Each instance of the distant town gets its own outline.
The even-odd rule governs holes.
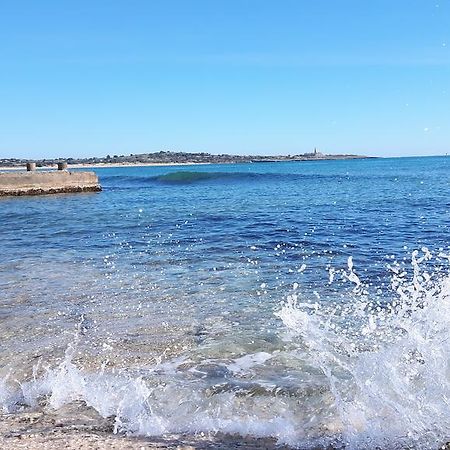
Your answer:
[[[313,152],[293,155],[241,155],[221,154],[217,155],[203,152],[199,153],[164,151],[153,153],[148,153],[124,155],[106,155],[105,157],[75,158],[37,159],[38,160],[13,158],[6,158],[0,159],[0,166],[5,167],[17,167],[22,166],[29,162],[35,162],[37,167],[51,167],[56,165],[60,162],[65,161],[69,166],[82,165],[128,165],[161,164],[203,164],[238,163],[290,161],[331,160],[354,159],[370,158],[366,156],[347,154],[324,154],[315,149]]]

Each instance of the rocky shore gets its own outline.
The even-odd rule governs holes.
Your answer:
[[[289,446],[277,444],[276,439],[268,438],[260,438],[221,434],[175,435],[167,435],[160,437],[135,437],[113,433],[113,419],[104,419],[92,408],[88,408],[80,402],[74,402],[57,411],[26,412],[10,414],[0,414],[0,448],[11,450],[124,450],[167,450],[171,449],[182,450],[293,450]],[[450,450],[450,444],[439,446],[439,450]],[[316,448],[313,450],[333,450],[332,446],[325,448]]]
[[[11,450],[27,449],[32,450],[58,450],[62,449],[73,450],[138,450],[151,449],[166,450],[170,449],[187,450],[242,450],[246,449],[253,450],[261,449],[272,450],[290,450],[287,446],[277,445],[275,439],[246,437],[219,434],[213,435],[200,434],[196,435],[167,435],[163,437],[133,437],[113,433],[113,419],[104,419],[92,408],[87,407],[79,402],[74,402],[57,411],[47,411],[25,412],[10,414],[0,414],[0,448]]]

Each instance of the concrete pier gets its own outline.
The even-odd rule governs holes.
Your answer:
[[[64,170],[41,172],[34,171],[0,173],[0,196],[11,196],[34,195],[63,193],[82,192],[93,192],[101,190],[97,175],[93,172],[71,172]]]

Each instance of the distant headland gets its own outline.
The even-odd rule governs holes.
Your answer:
[[[8,158],[0,159],[0,167],[7,168],[23,167],[27,162],[31,162],[35,163],[37,167],[52,167],[64,160],[70,167],[103,166],[153,165],[168,165],[209,164],[253,163],[264,162],[293,161],[341,160],[371,158],[367,156],[348,154],[325,154],[314,149],[314,152],[291,155],[243,155],[198,153],[163,151],[152,153],[148,153],[124,155],[108,155],[104,157],[78,158],[63,158],[32,160],[28,159]]]

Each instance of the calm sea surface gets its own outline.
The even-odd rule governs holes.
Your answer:
[[[55,409],[80,399],[106,417],[114,416],[116,431],[145,435],[221,432],[274,437],[280,442],[303,448],[318,445],[351,448],[436,448],[450,438],[450,290],[449,286],[450,236],[450,159],[446,157],[418,158],[96,169],[103,188],[102,193],[0,199],[0,408],[9,412],[45,406]]]

